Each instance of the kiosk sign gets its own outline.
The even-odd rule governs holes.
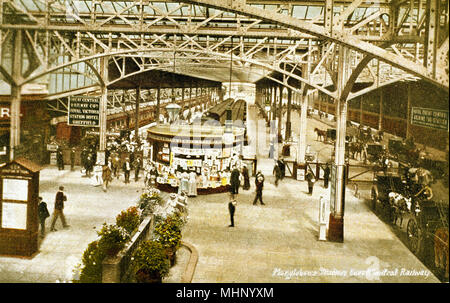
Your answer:
[[[79,126],[95,127],[99,127],[100,107],[100,98],[91,96],[73,96],[69,98],[68,123],[68,125]]]
[[[449,117],[448,111],[425,108],[415,107],[411,107],[411,124],[428,127],[438,129],[448,130],[449,126],[448,115]]]

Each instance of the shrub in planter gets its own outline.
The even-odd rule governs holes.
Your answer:
[[[163,221],[159,222],[155,227],[154,232],[156,242],[160,242],[165,249],[170,261],[171,265],[174,265],[175,261],[176,251],[178,249],[181,242],[181,230],[183,223],[178,215],[173,215],[168,217]]]
[[[126,242],[130,240],[130,234],[127,233],[125,229],[116,225],[108,225],[104,222],[102,229],[97,233],[101,237],[98,243],[99,247],[108,255],[115,255],[125,246]]]
[[[143,241],[133,255],[132,260],[132,265],[135,271],[135,277],[137,282],[144,283],[160,283],[164,277],[168,276],[169,270],[169,264],[165,252],[164,248],[161,243],[154,241]]]
[[[126,210],[122,211],[116,218],[116,224],[118,227],[122,227],[129,235],[132,235],[139,226],[140,222],[140,215],[138,210],[137,207],[131,207]]]
[[[87,248],[84,252],[82,258],[82,262],[83,266],[81,270],[78,282],[83,283],[102,283],[102,263],[106,255],[104,251],[100,248],[97,241],[94,241],[89,244]]]
[[[163,200],[161,196],[159,195],[157,191],[148,191],[150,192],[143,193],[140,198],[139,203],[139,207],[141,210],[143,215],[146,216],[154,213],[155,209],[155,207],[162,204]]]

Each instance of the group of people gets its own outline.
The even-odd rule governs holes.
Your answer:
[[[58,191],[55,196],[54,210],[51,224],[50,231],[56,231],[55,226],[58,218],[60,218],[63,226],[63,228],[68,228],[71,226],[67,224],[63,209],[64,211],[64,204],[67,200],[67,197],[64,192],[64,186],[60,186]],[[45,223],[47,218],[50,217],[50,214],[47,207],[47,203],[43,199],[42,197],[38,197],[38,218],[40,226],[40,236],[43,237],[45,236]]]

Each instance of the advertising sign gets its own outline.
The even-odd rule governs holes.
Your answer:
[[[100,97],[86,96],[73,96],[69,98],[68,113],[68,125],[78,126],[93,127],[99,127],[100,109]]]
[[[421,126],[437,129],[448,130],[449,128],[449,119],[448,121],[449,112],[445,110],[440,110],[425,108],[415,107],[411,107],[411,124]]]

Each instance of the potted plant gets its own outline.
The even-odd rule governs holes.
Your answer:
[[[162,244],[166,251],[167,257],[169,258],[171,267],[175,264],[176,252],[181,242],[181,230],[183,222],[178,215],[173,215],[168,217],[164,220],[158,223],[155,227],[154,232],[156,241]]]
[[[143,217],[154,213],[156,205],[161,205],[163,201],[162,197],[159,195],[158,191],[152,190],[153,191],[146,192],[141,195],[139,202],[139,208],[141,209]]]
[[[79,280],[75,282],[84,283],[102,283],[102,263],[105,257],[105,252],[99,248],[98,241],[92,241],[88,246],[82,256],[82,267],[80,273]]]
[[[140,222],[140,217],[139,210],[135,207],[131,207],[126,210],[122,211],[116,218],[116,224],[118,227],[122,227],[131,237],[133,234],[139,226]]]
[[[116,225],[108,225],[104,222],[102,229],[97,233],[100,237],[98,244],[99,246],[107,255],[112,256],[117,254],[125,245],[128,240],[130,240],[130,234],[127,233],[125,229]]]
[[[167,258],[165,252],[163,245],[161,243],[154,241],[143,241],[133,255],[132,260],[132,265],[135,270],[135,278],[138,283],[161,283],[162,279],[168,275],[170,266]]]

